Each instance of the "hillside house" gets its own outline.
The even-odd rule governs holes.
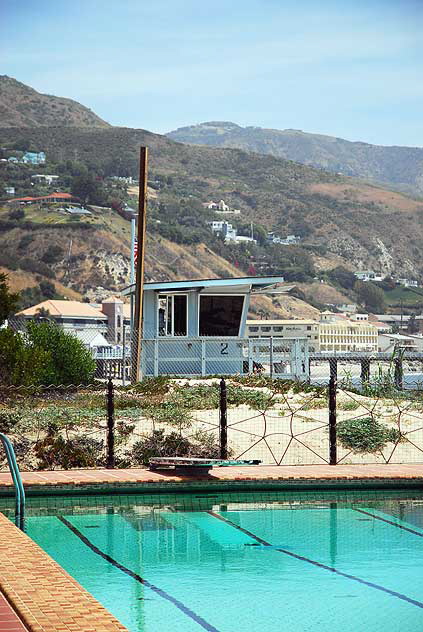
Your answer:
[[[31,180],[38,183],[43,183],[47,185],[52,185],[55,181],[59,179],[59,175],[47,174],[35,174],[31,176]]]
[[[399,278],[397,281],[397,283],[406,287],[415,287],[415,288],[419,287],[419,284],[417,280],[413,279],[403,278]]]
[[[365,270],[363,271],[358,271],[354,273],[355,277],[359,280],[363,281],[364,282],[373,281],[378,282],[383,281],[384,276],[383,276],[381,272],[375,272],[372,270]]]
[[[46,156],[44,152],[25,152],[21,159],[20,158],[20,162],[27,164],[32,164],[36,165],[43,164],[46,162]]]
[[[232,225],[225,220],[215,220],[207,222],[213,232],[221,235],[224,240],[227,244],[241,243],[246,242],[257,243],[257,241],[252,237],[237,235],[237,231]]]
[[[8,202],[20,203],[24,204],[43,203],[62,203],[66,202],[79,201],[79,199],[69,193],[55,192],[56,193],[49,194],[45,196],[41,196],[35,197],[29,196],[8,200]]]

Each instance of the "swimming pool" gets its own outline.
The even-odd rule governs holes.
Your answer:
[[[267,632],[292,631],[416,631],[423,628],[423,495],[416,492],[293,492],[202,494],[198,495],[31,498],[26,532],[132,632],[193,632],[203,630],[226,632],[240,630]]]

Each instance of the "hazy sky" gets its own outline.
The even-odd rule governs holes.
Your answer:
[[[112,124],[143,128],[162,133],[184,125],[213,120],[233,121],[239,124],[278,128],[294,128],[374,143],[423,146],[423,0],[104,0],[0,0],[0,73],[14,77],[42,92],[73,98],[89,107]]]

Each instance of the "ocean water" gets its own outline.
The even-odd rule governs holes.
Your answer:
[[[288,494],[211,495],[147,500],[141,496],[78,501],[55,499],[53,504],[30,508],[26,532],[132,632],[255,631],[259,632],[302,631],[373,632],[417,632],[423,629],[423,496],[415,493],[381,494],[325,494],[292,492]]]

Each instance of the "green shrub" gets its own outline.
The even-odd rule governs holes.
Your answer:
[[[13,431],[13,430],[19,422],[21,418],[21,414],[17,411],[9,410],[0,410],[0,432],[7,434]]]
[[[340,410],[348,411],[352,411],[357,409],[361,406],[360,405],[359,403],[352,399],[344,401],[342,401],[337,403],[337,408]]]
[[[27,341],[22,334],[14,332],[12,329],[7,328],[0,330],[0,383],[4,385],[20,385],[41,384],[45,363],[50,362],[50,355],[44,350]]]
[[[86,384],[91,382],[94,376],[96,365],[91,353],[85,347],[81,341],[54,323],[48,322],[39,323],[29,322],[27,334],[29,344],[42,351],[47,355],[48,360],[44,364],[41,376],[42,383],[55,385]]]
[[[305,401],[307,402],[300,409],[304,411],[316,409],[328,408],[328,401],[326,398],[314,397]]]
[[[153,405],[147,405],[144,409],[144,414],[155,422],[168,424],[174,426],[178,426],[179,428],[191,426],[192,418],[188,410],[188,409],[173,401],[168,401]]]
[[[342,446],[353,451],[355,453],[374,453],[383,449],[390,442],[395,443],[401,440],[401,433],[396,429],[387,427],[386,425],[380,423],[372,417],[365,417],[363,418],[353,419],[341,421],[337,425],[337,436]]]

